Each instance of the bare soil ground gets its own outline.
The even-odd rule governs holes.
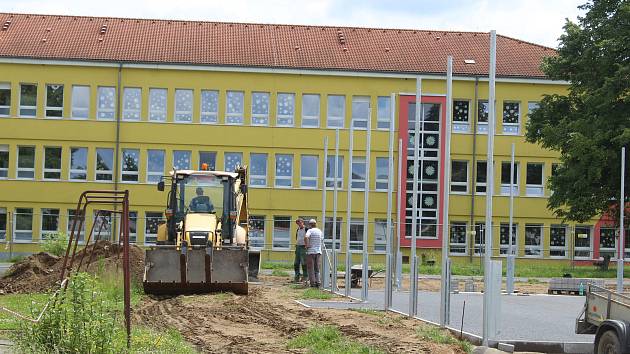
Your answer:
[[[424,324],[396,314],[386,313],[364,313],[355,311],[306,308],[294,301],[305,291],[289,286],[286,279],[281,277],[261,276],[261,284],[250,285],[250,293],[246,296],[239,296],[228,293],[190,296],[164,297],[147,297],[133,312],[134,322],[151,326],[157,329],[171,327],[180,331],[186,339],[204,353],[303,353],[304,349],[287,349],[287,342],[310,327],[318,325],[336,325],[346,337],[377,348],[387,353],[462,353],[461,349],[454,345],[441,345],[419,340],[415,330]]]

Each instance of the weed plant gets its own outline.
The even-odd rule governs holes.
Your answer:
[[[41,248],[46,252],[59,257],[60,256],[64,255],[68,245],[68,239],[67,235],[63,232],[57,232],[55,233],[47,234],[43,235],[43,242]]]
[[[455,338],[446,330],[438,328],[433,326],[426,325],[416,329],[417,336],[421,339],[440,344],[454,345],[458,346],[462,350],[467,353],[471,353],[473,349],[473,345],[467,341]]]
[[[288,343],[288,349],[306,349],[308,353],[317,354],[379,354],[384,352],[377,349],[351,340],[342,335],[340,331],[337,327],[329,325],[311,327],[307,331],[292,339]]]

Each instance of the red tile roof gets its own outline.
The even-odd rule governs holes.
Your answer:
[[[49,59],[181,64],[277,68],[409,73],[445,73],[447,55],[453,55],[455,75],[487,75],[489,55],[489,34],[478,32],[457,32],[340,27],[162,20],[0,13],[0,57]],[[554,49],[503,36],[497,36],[497,77],[513,77],[544,78],[540,64],[544,57],[555,55]],[[465,59],[474,59],[476,64],[464,64]]]

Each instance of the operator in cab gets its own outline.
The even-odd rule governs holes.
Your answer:
[[[196,192],[197,196],[192,199],[190,203],[189,207],[192,212],[209,213],[214,212],[214,207],[209,197],[204,195],[203,187],[197,187]]]

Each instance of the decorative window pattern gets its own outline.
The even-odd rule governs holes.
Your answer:
[[[191,167],[191,151],[188,151],[177,150],[173,151],[173,165],[176,170],[189,170]]]
[[[125,87],[123,91],[123,114],[122,119],[128,121],[139,121],[141,116],[141,97],[142,93],[140,88],[135,88]]]
[[[155,244],[157,241],[158,227],[166,221],[163,219],[163,214],[160,212],[145,212],[145,238],[144,240],[145,244]]]
[[[466,254],[467,242],[466,238],[467,230],[467,223],[463,222],[452,222],[450,226],[450,247],[449,249],[451,254],[455,254],[457,255],[462,254]]]
[[[215,90],[201,90],[201,123],[205,123],[216,124],[218,121],[218,108],[219,92]]]
[[[162,177],[164,173],[165,155],[165,150],[151,150],[151,149],[147,151],[147,183],[156,183],[160,182]]]
[[[41,239],[43,240],[49,237],[58,233],[59,229],[59,217],[60,213],[59,209],[42,208],[41,211]]]
[[[35,117],[37,113],[37,84],[20,84],[20,98],[19,117]]]
[[[374,230],[374,252],[380,253],[386,251],[387,239],[387,219],[375,219]],[[391,235],[393,235],[393,229],[392,231]],[[392,222],[392,228],[394,227]]]
[[[8,145],[0,145],[0,179],[4,179],[8,178],[9,155],[9,149]]]
[[[575,229],[574,254],[574,258],[587,259],[592,259],[592,228],[589,226],[576,226]]]
[[[565,258],[567,249],[567,225],[551,225],[550,230],[550,257]]]
[[[255,187],[263,187],[267,186],[267,154],[263,153],[252,153],[250,156],[250,186]]]
[[[116,102],[115,87],[98,87],[97,112],[97,120],[114,120],[115,116],[115,106]]]
[[[509,223],[500,223],[500,255],[507,255],[509,248]],[[512,225],[512,254],[517,255],[518,253],[518,226],[515,222]]]
[[[503,134],[519,134],[520,120],[520,102],[503,102]]]
[[[244,100],[244,93],[240,91],[227,91],[227,99],[226,120],[226,124],[241,125],[243,124]]]
[[[90,86],[84,86],[74,85],[72,88],[72,98],[71,119],[86,119],[89,117],[90,97]]]
[[[14,218],[14,240],[17,242],[31,242],[33,237],[33,208],[16,208]]]
[[[451,192],[456,193],[468,193],[468,161],[456,161],[454,160],[450,163],[452,164],[451,179]]]
[[[478,100],[478,106],[477,133],[481,133],[485,134],[488,133],[488,125],[489,109],[489,105],[487,100]]]
[[[35,147],[29,146],[18,146],[17,177],[19,179],[34,179],[35,175]]]
[[[389,179],[389,159],[384,157],[376,157],[376,176],[375,187],[376,191],[387,191],[388,187]]]
[[[388,130],[390,129],[391,117],[391,98],[387,96],[379,96],[377,99],[377,129]]]
[[[97,148],[96,150],[95,181],[112,181],[113,179],[114,150],[109,148]]]
[[[320,95],[316,94],[302,94],[302,127],[316,128],[319,127],[320,107]]]
[[[44,165],[43,178],[47,180],[57,180],[61,179],[62,153],[62,147],[44,147]]]
[[[542,251],[543,225],[525,224],[525,240],[524,255],[528,257],[542,257],[543,253]]]
[[[526,195],[531,196],[543,196],[544,192],[543,183],[543,173],[544,165],[541,163],[527,163],[526,188]]]
[[[351,183],[351,189],[357,189],[361,190],[365,189],[366,177],[366,161],[365,157],[353,157],[352,160]]]
[[[345,96],[341,95],[328,95],[327,116],[327,128],[343,128],[345,120]]]
[[[334,188],[334,184],[335,170],[334,172],[335,164],[335,156],[328,155],[326,163],[327,163],[326,172],[326,188]],[[337,182],[338,188],[343,188],[343,177],[344,157],[340,155],[337,164]]]
[[[224,159],[225,171],[230,172],[231,172],[235,171],[237,167],[242,166],[242,153],[238,152],[226,152],[224,156]]]
[[[616,257],[617,252],[616,251],[617,245],[616,238],[617,229],[612,227],[600,227],[599,251],[600,257],[608,256],[612,259]]]
[[[87,159],[88,149],[85,147],[72,147],[70,157],[70,180],[79,180],[83,181],[87,180]]]
[[[470,131],[469,117],[470,115],[470,102],[466,100],[455,100],[453,103],[453,131],[461,133]]]
[[[270,94],[267,92],[253,92],[252,95],[252,125],[267,126],[269,119],[269,108]]]
[[[478,194],[482,194],[486,193],[486,189],[487,183],[486,185],[487,177],[487,162],[485,161],[477,161],[476,165],[477,165],[476,181],[475,186],[475,192]]]
[[[56,84],[46,84],[46,101],[45,116],[48,118],[61,118],[63,115],[63,104],[64,86]]]
[[[192,122],[193,108],[193,90],[189,89],[175,89],[175,122],[182,122],[187,123]]]
[[[7,117],[10,115],[11,97],[11,87],[10,83],[0,83],[0,117]]]
[[[122,166],[121,171],[122,169],[121,181],[126,182],[138,182],[139,178],[138,176],[139,172],[139,150],[135,149],[122,149],[122,159],[121,164]]]
[[[8,225],[7,216],[7,212],[6,208],[4,208],[0,207],[0,239],[4,240],[6,239],[7,223]]]
[[[511,182],[510,178],[511,162],[502,162],[501,167],[501,195],[510,195],[510,184]],[[514,164],[512,192],[514,196],[519,196],[519,182],[518,177],[519,165],[516,161]]]
[[[367,129],[369,125],[370,121],[370,96],[353,96],[352,101],[352,124],[355,129]]]
[[[272,239],[272,248],[275,249],[288,250],[290,247],[290,234],[291,216],[274,216],[274,223]]]
[[[295,94],[291,93],[278,93],[277,98],[277,113],[276,122],[277,126],[294,127],[295,105]]]
[[[275,187],[292,187],[293,165],[293,155],[289,154],[276,154],[275,156],[276,162],[275,167]]]
[[[364,230],[363,219],[351,219],[350,232],[350,236],[349,240],[350,244],[350,251],[359,251],[363,249],[363,238]]]
[[[318,155],[301,155],[300,178],[300,187],[305,188],[317,188],[318,182]]]
[[[208,170],[212,170],[211,171],[216,169],[216,152],[200,151],[199,154],[199,169],[201,170],[203,166],[204,162],[207,166]]]
[[[265,245],[265,216],[250,215],[249,219],[248,238],[250,247],[256,249],[263,249]]]
[[[163,88],[149,88],[149,121],[155,121],[162,122],[166,121],[167,113],[167,89]]]
[[[324,234],[324,242],[326,249],[332,250],[332,244],[333,226],[334,228],[333,221],[332,217],[325,217]],[[342,218],[338,217],[336,221],[335,244],[335,249],[340,251],[341,247],[341,234]]]

